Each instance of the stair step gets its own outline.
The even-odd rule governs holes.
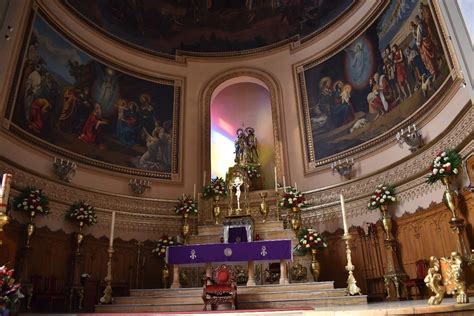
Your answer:
[[[238,290],[238,298],[239,302],[268,301],[279,301],[291,299],[325,298],[332,297],[340,297],[345,295],[345,289],[333,289],[329,290],[319,291],[307,290],[286,292],[276,291],[278,292],[257,291],[250,293],[242,293]],[[202,302],[202,291],[194,294],[176,296],[176,295],[171,294],[159,296],[142,296],[120,297],[115,298],[114,304],[158,304],[165,302],[168,304],[178,304],[182,303],[187,304],[198,304]]]
[[[267,301],[262,301],[257,299],[253,301],[241,301],[240,296],[239,295],[237,305],[238,309],[255,309],[278,308],[286,308],[291,307],[300,308],[309,307],[313,308],[318,307],[351,305],[360,305],[367,304],[367,295],[361,295],[359,296],[322,297],[321,298],[293,299],[289,298],[287,299]],[[101,305],[96,305],[96,312],[162,312],[166,311],[170,312],[183,311],[199,311],[203,309],[203,305],[202,301],[198,303],[189,303],[171,304],[167,302],[164,302],[160,304],[123,304]]]
[[[238,290],[239,294],[248,293],[255,293],[256,289],[260,293],[267,291],[268,292],[282,292],[305,291],[305,290],[316,291],[329,290],[334,289],[334,281],[325,281],[323,282],[318,282],[296,283],[285,285],[274,284],[251,286],[238,286]],[[189,295],[200,295],[202,292],[202,287],[197,288],[189,288],[167,289],[134,289],[130,290],[130,296],[151,296],[155,297],[166,296]]]

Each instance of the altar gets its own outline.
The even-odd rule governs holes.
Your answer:
[[[206,265],[206,275],[210,277],[211,271],[211,264],[228,263],[236,263],[248,262],[248,280],[247,285],[255,285],[255,275],[254,262],[280,262],[280,284],[289,284],[286,268],[286,262],[293,259],[293,254],[291,240],[287,239],[284,240],[275,240],[233,243],[227,244],[223,243],[213,244],[198,244],[168,247],[166,257],[166,262],[173,266],[173,279],[172,288],[179,288],[179,266],[193,266]]]

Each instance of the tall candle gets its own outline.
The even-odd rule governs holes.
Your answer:
[[[277,183],[277,169],[275,165],[274,170],[274,176],[275,188],[275,192],[279,191],[278,190]]]
[[[203,187],[206,186],[206,172],[204,169],[203,176]]]
[[[294,186],[294,187],[297,191],[297,183],[295,181]]]
[[[346,214],[344,198],[342,194],[340,194],[340,199],[342,214],[343,223],[344,233],[345,235],[348,234],[348,228]]]
[[[196,200],[196,185],[194,182],[193,191],[193,199]]]
[[[116,211],[113,211],[112,213],[111,226],[109,240],[109,248],[111,248],[113,247],[114,231],[115,225],[115,221]]]
[[[283,191],[286,192],[286,185],[285,176],[283,176]]]
[[[12,176],[11,174],[3,174],[2,182],[0,190],[0,197],[1,203],[5,204],[5,208],[8,203],[8,200],[11,182]]]

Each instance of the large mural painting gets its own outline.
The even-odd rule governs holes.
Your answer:
[[[6,114],[11,121],[10,130],[63,155],[98,166],[114,170],[166,179],[175,179],[178,172],[178,155],[181,82],[177,80],[168,80],[153,78],[144,79],[133,76],[101,62],[74,45],[49,25],[41,15],[35,14],[31,34],[24,46],[25,50],[19,74],[19,83],[13,108]]]
[[[303,41],[311,37],[329,25],[352,7],[357,0],[208,0],[63,0],[66,5],[96,28],[118,39],[145,49],[172,56],[179,50],[191,52],[217,53],[238,51],[259,48],[284,41],[300,39]]]
[[[433,9],[430,2],[417,0],[392,0],[385,10],[367,30],[355,40],[335,55],[321,63],[311,62],[297,67],[298,80],[305,130],[307,162],[314,165],[324,162],[326,158],[338,158],[337,154],[369,141],[388,131],[409,117],[423,105],[445,83],[450,71],[444,51],[444,45],[439,34]]]

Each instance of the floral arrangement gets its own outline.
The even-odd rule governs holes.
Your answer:
[[[303,228],[300,232],[298,239],[299,239],[298,243],[294,248],[295,251],[302,254],[305,254],[312,249],[316,249],[320,250],[326,248],[328,244],[325,237],[311,228]]]
[[[430,167],[430,174],[425,181],[431,185],[444,177],[455,175],[459,173],[459,169],[462,163],[462,159],[460,155],[455,151],[450,149],[446,149],[446,150],[439,153],[433,161]]]
[[[178,199],[178,204],[176,204],[175,209],[175,213],[179,215],[189,214],[194,215],[198,213],[197,204],[196,202],[191,196],[187,195],[183,195],[183,197]]]
[[[17,303],[19,299],[24,297],[19,290],[22,284],[15,283],[15,279],[12,277],[14,269],[9,269],[4,265],[0,267],[0,284],[1,290],[0,297],[1,303],[5,305],[7,308],[12,309],[13,304]]]
[[[396,201],[395,195],[395,191],[393,187],[389,185],[385,184],[381,184],[377,186],[377,187],[373,194],[372,194],[368,203],[368,209],[377,209],[381,207],[379,206],[391,204]]]
[[[72,205],[70,207],[66,214],[66,219],[75,222],[80,223],[84,223],[90,226],[97,223],[97,217],[95,211],[93,207],[87,203],[83,201],[79,201]]]
[[[48,198],[43,194],[42,190],[30,187],[28,187],[22,191],[18,197],[14,201],[14,205],[16,210],[20,211],[33,212],[44,215],[50,213],[49,202]]]
[[[166,254],[166,251],[169,246],[179,245],[175,237],[172,237],[167,235],[163,235],[158,241],[156,246],[157,247],[152,250],[152,253],[156,254],[159,257],[164,258]]]
[[[226,184],[224,179],[220,177],[215,177],[217,178],[212,178],[210,182],[207,186],[204,187],[203,192],[203,198],[206,199],[216,196],[226,196],[227,194],[227,189]]]
[[[249,178],[249,179],[253,179],[260,178],[261,174],[259,169],[257,166],[253,165],[246,165],[245,168],[246,171]]]
[[[295,188],[291,187],[287,187],[280,201],[280,206],[283,208],[304,207],[306,204],[305,199],[302,193]]]

